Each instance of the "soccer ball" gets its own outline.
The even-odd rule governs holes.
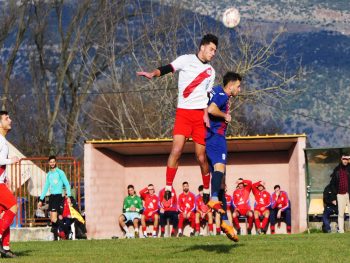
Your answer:
[[[232,28],[238,25],[240,21],[240,14],[238,10],[236,8],[232,7],[227,9],[226,9],[223,14],[222,21],[225,26],[229,28]]]

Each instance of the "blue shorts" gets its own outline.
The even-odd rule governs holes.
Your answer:
[[[141,219],[141,217],[140,213],[136,212],[127,212],[123,213],[123,214],[126,219],[126,222],[130,221],[133,222],[135,218],[136,219]]]
[[[226,164],[227,160],[227,145],[225,136],[220,135],[216,134],[209,133],[207,134],[206,143],[206,152],[211,169],[213,170],[214,165],[218,163]]]

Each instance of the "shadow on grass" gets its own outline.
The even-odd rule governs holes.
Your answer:
[[[183,252],[188,252],[192,251],[200,250],[208,252],[215,252],[219,254],[225,253],[229,253],[232,250],[237,248],[238,247],[244,246],[244,244],[243,244],[237,243],[239,244],[228,244],[210,245],[212,244],[195,245],[191,246],[182,251]]]
[[[22,257],[31,256],[33,251],[34,250],[29,250],[15,251],[14,249],[13,253],[18,257]]]

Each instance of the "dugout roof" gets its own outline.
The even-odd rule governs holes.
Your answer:
[[[282,151],[289,150],[297,141],[301,137],[306,137],[306,134],[299,134],[289,135],[267,135],[245,136],[231,136],[226,138],[227,140],[228,152],[239,152],[262,151],[260,152],[269,151]],[[172,138],[158,139],[160,138],[150,139],[145,139],[106,140],[89,140],[84,143],[91,144],[96,148],[104,148],[125,156],[130,155],[151,155],[166,154],[170,153],[172,142]],[[193,153],[194,149],[193,144],[189,143],[185,145],[184,153]]]

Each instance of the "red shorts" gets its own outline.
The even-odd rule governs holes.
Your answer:
[[[13,206],[17,204],[15,196],[13,194],[4,183],[1,183],[0,186],[0,206],[1,206],[6,209],[3,210],[7,210],[9,209]]]
[[[259,214],[260,216],[264,216],[262,215],[267,211],[269,211],[269,209],[265,207],[264,206],[262,210],[261,211],[261,207],[255,207],[254,209],[254,213],[255,211],[260,213]]]
[[[175,122],[173,131],[173,135],[183,135],[187,138],[192,137],[193,141],[201,145],[205,145],[205,141],[206,129],[203,119],[204,109],[185,109],[177,108],[176,113]]]
[[[155,215],[158,213],[154,213],[150,216],[149,216],[145,214],[144,213],[145,219],[145,221],[148,222],[154,222],[155,220]]]
[[[239,214],[239,215],[243,216],[247,216],[247,213],[252,210],[248,208],[236,208],[236,209]]]

